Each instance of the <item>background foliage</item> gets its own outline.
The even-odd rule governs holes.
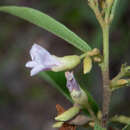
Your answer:
[[[51,126],[53,121],[53,118],[56,114],[55,105],[60,103],[62,105],[66,108],[70,107],[71,105],[57,90],[39,76],[32,77],[29,76],[29,71],[24,66],[26,62],[30,58],[28,52],[32,44],[36,42],[43,46],[49,50],[54,54],[60,56],[77,53],[78,54],[80,53],[66,42],[55,36],[27,22],[10,15],[4,13],[0,13],[0,79],[0,120],[0,129],[5,130],[29,130],[27,129],[36,130],[43,130],[41,129],[52,130]],[[100,29],[94,15],[88,6],[85,0],[42,0],[5,0],[0,2],[0,5],[15,5],[26,6],[34,8],[43,11],[64,24],[84,39],[93,47],[101,48],[101,40],[102,38]],[[120,0],[115,21],[112,26],[113,30],[111,33],[110,56],[110,60],[111,78],[117,74],[119,70],[121,64],[126,61],[130,64],[129,51],[130,47],[129,43],[130,39],[130,20],[129,15],[130,11],[129,6],[130,3],[129,0],[122,1]],[[75,71],[77,80],[81,83],[83,87],[87,87],[90,90],[97,102],[101,107],[101,85],[100,72],[98,71],[98,67],[95,67],[93,71],[90,75],[86,76],[82,76],[82,66],[79,66]],[[111,109],[111,115],[117,113],[124,114],[130,116],[130,99],[129,92],[130,88],[124,88],[115,92],[115,94],[112,98]]]

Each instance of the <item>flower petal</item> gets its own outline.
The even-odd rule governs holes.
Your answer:
[[[30,52],[31,57],[32,61],[27,62],[25,66],[29,68],[32,68],[30,75],[32,76],[35,75],[41,71],[48,70],[52,70],[53,67],[58,67],[56,66],[62,65],[59,61],[59,59],[55,56],[52,55],[46,50],[37,44],[34,44],[31,49]]]
[[[53,65],[59,65],[60,64],[58,60],[48,52],[48,51],[37,44],[34,44],[31,49],[30,52],[30,53],[32,60],[34,60],[39,64],[46,66]]]
[[[71,91],[75,90],[79,91],[80,89],[79,85],[76,80],[73,74],[73,72],[71,72],[67,71],[66,73],[65,71],[65,76],[67,80],[67,81],[66,85],[70,92],[73,92]]]
[[[28,68],[32,68],[36,66],[37,64],[37,63],[33,61],[29,61],[24,65]]]
[[[44,65],[47,66],[51,65],[52,66],[58,66],[62,64],[58,59],[59,58],[55,58],[57,57],[52,55],[47,57],[46,58],[44,61]]]
[[[33,76],[37,74],[45,69],[43,66],[38,66],[34,68],[33,68],[30,73],[31,76]]]
[[[34,59],[37,60],[35,58],[38,56],[42,57],[43,60],[45,56],[46,58],[47,55],[51,55],[47,50],[43,48],[39,45],[35,43],[32,47],[30,51],[30,54],[33,61]]]

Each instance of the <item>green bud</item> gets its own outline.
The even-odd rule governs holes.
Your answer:
[[[58,128],[63,127],[61,126],[65,123],[63,122],[57,122],[55,123],[54,123],[52,127],[54,128]]]
[[[98,48],[94,48],[93,50],[87,52],[87,55],[91,57],[95,56],[100,55],[100,50]]]
[[[55,116],[55,120],[60,121],[66,121],[70,120],[80,112],[80,107],[78,106],[74,106],[72,107],[63,113],[59,115],[56,117]]]
[[[129,84],[127,83],[129,82],[125,79],[121,79],[117,81],[116,84],[117,86],[121,86]]]
[[[102,118],[102,112],[100,111],[98,111],[97,116],[97,117],[100,121]]]
[[[129,80],[127,79],[121,79],[117,80],[117,81],[112,83],[111,86],[112,91],[113,91],[126,86],[129,84]]]
[[[75,67],[80,63],[80,57],[77,55],[69,55],[71,56],[58,57],[54,57],[56,58],[60,61],[62,65],[55,67],[52,68],[52,70],[56,72],[61,71],[73,69]]]
[[[83,63],[83,73],[85,74],[90,72],[92,68],[92,61],[91,57],[88,56],[84,58]]]
[[[95,124],[94,120],[93,122],[92,120],[90,123],[89,121],[89,126],[93,128],[94,128]]]

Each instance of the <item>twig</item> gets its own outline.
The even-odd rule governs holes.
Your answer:
[[[114,0],[114,2],[112,8],[110,17],[110,21],[112,21],[114,17],[116,9],[117,4],[119,0]]]
[[[118,0],[115,0],[113,4],[113,2],[114,1],[109,1],[112,2],[112,3],[107,3],[105,14],[105,18],[103,17],[101,11],[102,13],[102,10],[104,11],[104,9],[102,9],[100,12],[100,9],[98,7],[98,1],[96,0],[87,0],[89,1],[89,5],[95,14],[97,19],[101,26],[103,35],[103,55],[104,59],[102,65],[101,63],[101,68],[103,80],[103,107],[102,105],[103,110],[102,127],[107,128],[107,123],[108,117],[109,107],[111,96],[110,82],[109,75],[109,34],[110,18],[111,16],[111,22],[112,20],[115,12],[115,8]],[[117,77],[118,78],[121,76]]]
[[[101,26],[102,28],[104,24],[104,21],[101,13],[98,7],[94,2],[90,0],[88,4],[95,14],[98,21]]]

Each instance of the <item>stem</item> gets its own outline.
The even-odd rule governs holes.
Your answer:
[[[103,65],[104,63],[103,67],[103,71],[106,70],[104,71],[109,70],[109,26],[107,25],[105,25],[102,30],[103,32],[103,51],[104,61]]]
[[[109,86],[110,83],[109,78],[109,25],[105,24],[103,28],[102,27],[103,37],[103,52],[104,60],[102,68],[103,85],[103,112],[102,125],[105,129],[106,128],[108,117],[109,108],[111,93]]]
[[[101,12],[102,12],[103,11],[105,10],[103,8],[102,11],[100,11],[100,8],[98,8],[97,3],[99,1],[89,0],[89,5],[95,14],[97,19],[101,26],[103,35],[103,52],[104,60],[102,64],[101,65],[102,74],[103,80],[103,114],[102,123],[102,127],[107,128],[107,124],[109,108],[110,101],[111,95],[110,83],[109,72],[109,29],[110,23],[112,20],[115,12],[115,8],[118,0],[115,0],[113,4],[114,5],[107,5],[107,11],[105,12],[105,16],[103,16]],[[107,1],[110,2],[112,1]],[[110,4],[112,3],[107,3]]]
[[[88,5],[89,5],[95,14],[96,17],[101,27],[103,28],[104,22],[103,17],[102,19],[102,15],[99,9],[94,3],[93,1],[89,1]]]
[[[107,11],[105,15],[105,22],[108,23],[110,22],[109,17],[111,9],[110,7],[106,9],[108,10]]]
[[[82,53],[84,54],[80,55],[80,59],[82,59],[87,56],[87,53]]]
[[[97,118],[92,110],[90,105],[88,103],[87,105],[87,109],[90,114],[95,121],[97,120]]]
[[[111,11],[110,20],[112,21],[114,17],[116,9],[117,3],[120,1],[118,0],[114,0],[113,6]]]

